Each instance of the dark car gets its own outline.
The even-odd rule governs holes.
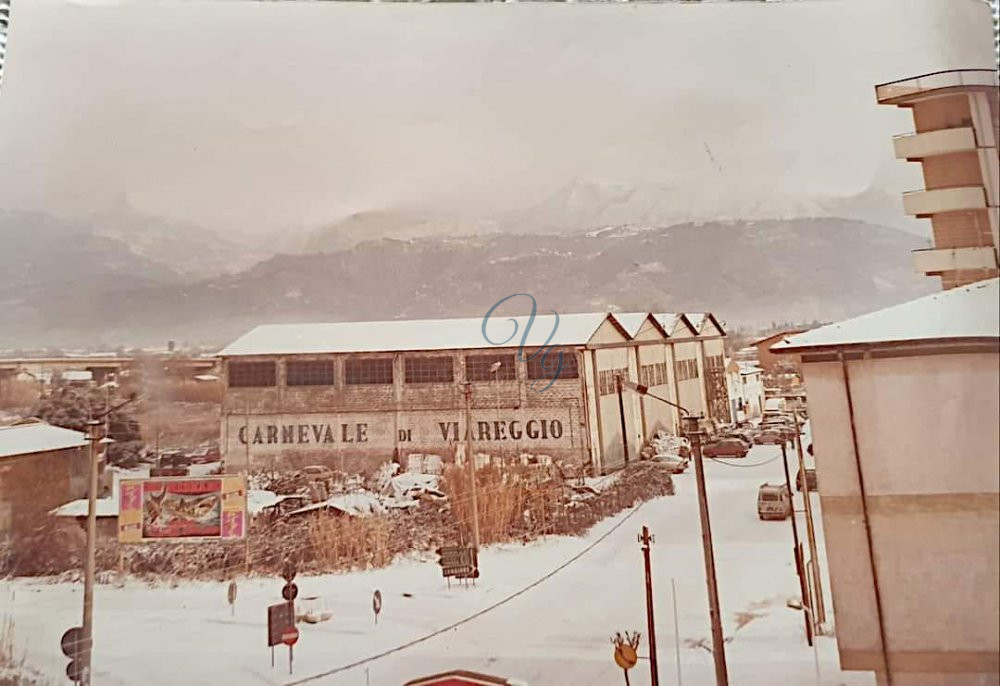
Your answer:
[[[703,449],[703,455],[707,457],[745,457],[749,450],[749,446],[740,438],[721,438],[706,445]]]
[[[805,476],[806,484],[810,492],[818,491],[818,483],[815,469],[809,468],[805,468]],[[796,488],[800,493],[803,489],[803,473],[801,468],[796,475]]]
[[[753,446],[753,434],[751,431],[742,429],[732,429],[721,432],[720,438],[734,438],[742,441],[747,444],[748,448]]]
[[[779,429],[763,429],[754,436],[754,442],[759,445],[770,444],[779,445],[786,440],[785,432]]]

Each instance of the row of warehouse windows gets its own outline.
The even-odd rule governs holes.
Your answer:
[[[699,374],[697,362],[695,359],[688,359],[684,360],[677,360],[675,363],[675,371],[677,380],[682,381],[699,378]]]
[[[404,381],[408,384],[435,383],[455,383],[454,357],[449,356],[404,356]],[[344,384],[349,385],[390,385],[394,383],[393,357],[373,357],[344,360]],[[503,355],[466,355],[466,373],[470,381],[516,380],[515,354]],[[277,385],[277,369],[275,361],[234,362],[228,364],[228,386],[233,387],[272,387]],[[335,365],[332,360],[316,361],[286,361],[286,386],[307,386],[336,385]],[[544,362],[539,354],[527,360],[527,376],[529,380],[551,378],[560,363],[553,353]],[[560,379],[579,378],[576,354],[564,352],[559,375]]]

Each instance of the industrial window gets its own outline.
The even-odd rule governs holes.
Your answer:
[[[276,385],[276,363],[271,361],[263,362],[230,362],[228,366],[228,381],[229,387],[272,387]]]
[[[404,358],[405,368],[405,383],[450,383],[454,381],[453,368],[453,358],[449,356],[428,357],[422,356],[414,356]]]
[[[611,369],[598,371],[598,391],[599,395],[609,395],[617,392],[617,387],[615,377],[620,376],[623,380],[627,379],[627,369],[623,368],[619,369]]]
[[[695,359],[688,359],[686,360],[677,360],[675,364],[675,371],[678,381],[694,379],[699,377],[697,362]]]
[[[668,383],[667,366],[665,362],[661,362],[640,366],[640,383],[645,386],[649,386],[662,385]]]
[[[527,360],[527,375],[530,380],[550,378],[558,368],[558,379],[571,379],[579,377],[577,358],[576,352],[565,350],[553,349],[548,351],[548,355],[543,366],[542,359],[546,351],[539,351],[534,356]],[[559,356],[562,352],[562,367],[559,369]]]
[[[724,355],[716,355],[714,356],[707,356],[705,361],[707,368],[720,368],[724,367]]]
[[[389,357],[380,357],[376,358],[363,358],[353,359],[349,358],[345,360],[344,375],[344,382],[348,385],[391,385],[393,381],[393,359]]]
[[[494,379],[501,380],[516,380],[515,358],[513,354],[502,354],[500,355],[468,355],[465,359],[467,379],[471,381],[490,381]],[[496,363],[500,363],[496,371],[492,371]]]
[[[286,386],[301,386],[334,385],[335,381],[334,370],[334,364],[332,360],[322,360],[318,361],[287,361],[286,366]]]

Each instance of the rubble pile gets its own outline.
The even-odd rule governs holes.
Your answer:
[[[294,559],[303,573],[319,573],[385,565],[395,558],[469,540],[468,523],[463,520],[461,504],[445,497],[445,476],[412,472],[399,473],[399,464],[375,474],[364,490],[357,481],[330,489],[342,491],[318,503],[312,501],[309,475],[303,472],[254,477],[250,486],[275,492],[275,505],[261,509],[252,521],[246,541],[119,545],[116,540],[100,539],[96,553],[99,572],[119,572],[152,579],[175,578],[224,580],[242,574],[277,575],[285,559]],[[528,541],[543,535],[580,535],[597,522],[639,502],[675,492],[669,469],[655,461],[640,461],[613,475],[601,477],[571,476],[554,465],[541,465],[516,477],[520,495],[516,509],[503,511],[509,521],[492,541]],[[55,575],[79,570],[83,546],[78,528],[71,544],[24,568],[10,572],[25,575]],[[353,500],[380,503],[378,510],[366,513],[326,507],[330,503]],[[483,502],[488,502],[489,492],[481,491],[481,524],[487,524]],[[314,510],[297,514],[281,505],[302,509],[311,502]],[[317,536],[317,529],[324,529],[333,539]]]

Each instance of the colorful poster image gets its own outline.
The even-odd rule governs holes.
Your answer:
[[[244,478],[236,475],[205,478],[169,477],[129,480],[122,480],[120,486],[119,541],[126,543],[165,541],[213,540],[241,538],[246,535],[246,487]]]
[[[221,522],[222,516],[221,479],[186,479],[173,481],[148,481],[143,484],[142,497],[142,535],[144,539],[182,538],[191,537],[221,537]]]

